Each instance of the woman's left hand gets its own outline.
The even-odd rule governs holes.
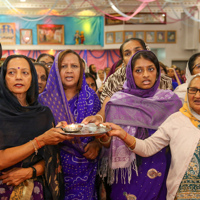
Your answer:
[[[102,146],[101,145],[100,143],[95,140],[87,144],[85,148],[84,147],[84,151],[87,153],[82,154],[88,159],[92,159],[92,160],[96,158],[97,157]]]
[[[2,175],[0,176],[0,180],[2,179],[4,184],[15,186],[16,186],[28,179],[30,179],[32,176],[32,170],[33,172],[32,168],[14,168],[10,170],[5,172],[2,172]]]

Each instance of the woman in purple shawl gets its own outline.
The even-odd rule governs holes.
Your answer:
[[[106,121],[120,125],[127,133],[122,140],[114,135],[111,140],[106,134],[101,138],[99,140],[104,146],[109,147],[107,155],[103,157],[100,169],[102,176],[107,176],[108,181],[111,186],[111,193],[110,198],[114,200],[123,200],[127,199],[148,200],[156,199],[163,200],[166,198],[166,177],[168,170],[170,156],[166,149],[164,149],[153,156],[146,158],[142,158],[134,154],[125,143],[128,134],[132,135],[140,139],[144,139],[152,135],[156,131],[158,127],[168,116],[177,111],[181,106],[181,102],[177,96],[170,90],[162,90],[158,89],[160,81],[160,70],[159,63],[153,52],[145,50],[136,53],[130,60],[127,66],[126,72],[127,78],[122,90],[114,94],[106,106]]]
[[[87,85],[80,56],[75,52],[71,50],[65,50],[57,55],[55,59],[48,78],[46,87],[43,93],[39,97],[40,102],[50,108],[55,118],[55,122],[66,121],[68,124],[73,123],[81,123],[85,117],[96,114],[100,109],[100,102],[95,92]],[[83,199],[92,200],[97,199],[96,195],[95,182],[97,167],[97,158],[100,147],[99,143],[95,139],[94,137],[79,137],[81,138],[76,138],[70,141],[65,141],[60,144],[60,152],[65,184],[65,199],[69,200],[72,199]]]

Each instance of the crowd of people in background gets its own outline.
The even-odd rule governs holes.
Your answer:
[[[7,57],[1,66],[0,81],[0,200],[12,199],[53,200],[124,200],[128,199],[141,200],[168,200],[199,199],[200,193],[199,185],[200,177],[199,173],[200,163],[199,153],[200,147],[200,53],[193,54],[188,60],[186,68],[182,69],[175,65],[167,66],[159,60],[144,41],[138,38],[128,38],[120,47],[120,59],[111,66],[103,68],[95,63],[89,65],[79,54],[72,50],[61,51],[54,56],[43,52],[36,60],[23,55],[12,55]],[[65,135],[62,128],[71,123],[93,123],[97,126],[102,123],[112,129],[98,137],[75,137]],[[2,48],[0,44],[0,58],[2,55]]]

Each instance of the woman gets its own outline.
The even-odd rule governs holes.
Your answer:
[[[93,75],[92,76],[96,79],[97,79],[96,67],[95,64],[91,64],[89,67],[89,73]]]
[[[103,84],[106,78],[106,75],[103,69],[99,69],[97,73],[97,81],[96,79],[97,86],[98,88],[102,87]]]
[[[156,131],[158,127],[168,116],[177,111],[181,107],[181,103],[178,97],[170,90],[162,90],[158,89],[160,82],[160,68],[159,63],[155,55],[150,51],[139,51],[129,61],[126,72],[127,80],[124,85],[123,90],[114,94],[106,106],[106,121],[115,123],[121,126],[127,132],[122,139],[112,138],[111,145],[107,154],[103,156],[100,170],[105,177],[105,170],[108,166],[108,173],[107,171],[108,180],[111,185],[111,199],[115,200],[120,199],[120,200],[127,199],[127,194],[140,200],[165,199],[165,184],[166,174],[168,170],[169,155],[165,149],[148,158],[141,158],[132,153],[124,143],[125,142],[129,134],[141,139],[144,139],[152,135]],[[108,147],[110,143],[110,140],[106,135],[98,140],[104,145]]]
[[[159,151],[163,148],[169,145],[171,150],[172,158],[168,176],[167,179],[167,200],[192,199],[199,199],[200,192],[199,185],[199,168],[200,164],[199,160],[200,138],[199,130],[200,118],[200,108],[199,104],[200,96],[200,75],[198,74],[193,76],[189,82],[187,91],[186,100],[183,106],[180,110],[169,117],[165,121],[153,135],[143,141],[132,136],[128,135],[124,141],[126,145],[130,147],[130,151],[134,152],[141,156],[148,157],[146,156],[151,156]],[[109,124],[114,129],[108,134],[111,136],[116,136],[122,138],[125,133],[125,131],[118,126],[113,124]]]
[[[43,63],[39,63],[38,62],[34,63],[34,64],[37,74],[38,80],[38,84],[39,94],[43,92],[45,87],[46,87],[46,84],[49,72],[48,71],[48,70]]]
[[[187,91],[188,82],[191,78],[191,76],[196,75],[198,73],[200,73],[200,53],[195,53],[197,54],[193,54],[189,59],[186,67],[186,83],[180,85],[173,91],[177,94],[181,100],[184,105],[185,96]]]
[[[97,86],[95,78],[89,73],[85,73],[86,83],[87,81],[88,86],[96,92],[97,92]]]
[[[108,78],[105,82],[104,85],[100,98],[102,105],[101,109],[97,114],[96,116],[91,116],[86,118],[83,122],[83,123],[94,122],[98,124],[99,123],[105,121],[105,107],[108,101],[109,101],[113,94],[117,92],[122,90],[124,82],[126,81],[126,67],[131,57],[138,51],[143,50],[147,50],[148,47],[146,45],[142,39],[136,38],[130,38],[125,41],[120,47],[120,55],[123,61],[122,67],[113,74],[110,76]],[[172,80],[167,77],[161,75],[160,88],[165,89],[171,89],[172,87],[171,81]]]
[[[54,145],[70,138],[61,134],[63,131],[58,128],[52,128],[54,125],[54,121],[53,116],[49,108],[41,105],[37,102],[38,92],[37,75],[34,66],[30,60],[30,59],[22,55],[12,55],[7,57],[1,68],[0,81],[0,156],[1,160],[0,165],[0,193],[1,199],[55,199],[53,200],[62,199],[63,192],[62,191],[63,180],[60,168],[59,153],[56,146],[44,146],[47,145]],[[40,176],[44,174],[44,179]]]
[[[36,62],[40,62],[44,64],[44,65],[48,68],[49,72],[53,64],[54,60],[55,59],[53,55],[48,54],[44,53],[43,53],[41,54],[40,54],[36,61]]]
[[[66,50],[59,53],[56,57],[48,78],[46,88],[39,98],[41,103],[48,106],[51,110],[54,116],[56,122],[65,121],[68,123],[80,123],[85,117],[96,114],[100,108],[100,102],[97,96],[93,90],[89,88],[86,82],[81,58],[77,53],[71,50]],[[95,181],[97,168],[97,156],[101,146],[95,139],[94,137],[80,137],[70,141],[66,141],[61,144],[60,147],[61,160],[63,169],[65,185],[65,199],[96,199]]]

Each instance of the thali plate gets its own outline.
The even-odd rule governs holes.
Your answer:
[[[90,123],[86,125],[81,123],[77,124],[75,125],[82,126],[81,130],[80,130],[76,132],[70,132],[64,128],[61,129],[66,133],[61,133],[63,134],[71,136],[82,137],[98,136],[103,134],[111,130],[111,127],[107,126],[102,125],[104,124],[95,125],[94,123]]]

